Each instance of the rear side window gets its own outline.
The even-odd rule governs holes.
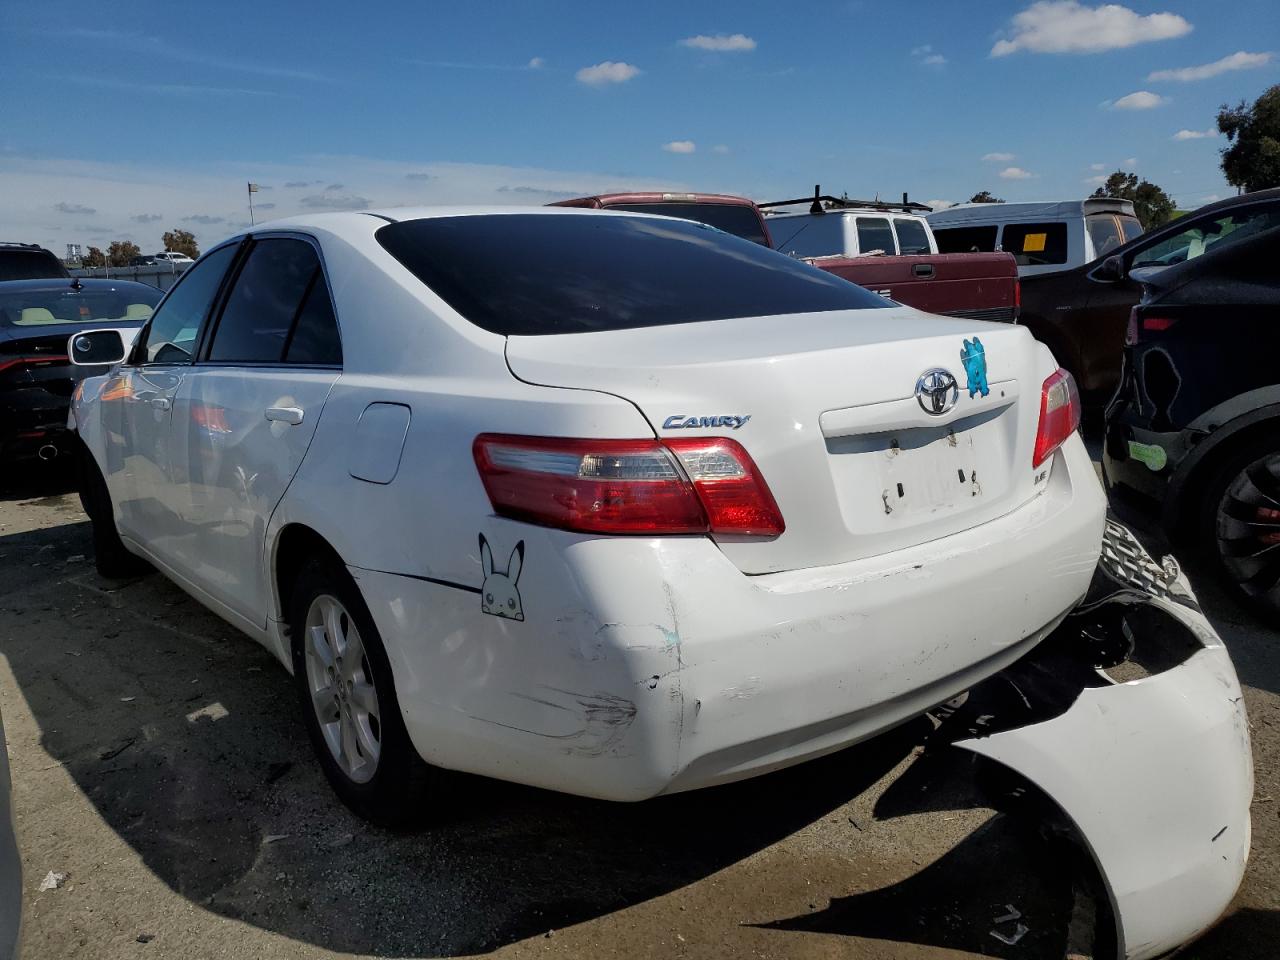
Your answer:
[[[753,207],[740,204],[681,202],[662,202],[612,205],[606,209],[669,216],[704,223],[745,239],[768,246],[768,241],[762,228],[760,216]]]
[[[144,363],[191,363],[196,338],[217,294],[224,276],[237,251],[236,245],[232,244],[213,251],[189,269],[157,309],[134,356]]]
[[[885,255],[896,255],[894,236],[887,218],[877,218],[857,217],[857,228],[859,255],[863,256],[876,253],[881,253]]]
[[[995,224],[988,226],[960,227],[933,229],[934,238],[941,253],[995,252],[998,228]]]
[[[885,307],[886,301],[854,284],[755,244],[696,223],[585,213],[578,215],[516,214],[429,218],[389,224],[375,234],[382,247],[465,319],[484,329],[501,335],[540,335],[615,330],[757,316]]]
[[[337,338],[336,322],[322,274],[319,259],[312,245],[300,239],[270,238],[255,242],[234,281],[214,333],[207,359],[214,362],[255,364],[302,363],[332,363]]]
[[[894,225],[896,230],[900,253],[904,255],[927,255],[932,253],[929,242],[928,233],[923,223],[919,220],[895,218]]]
[[[1001,244],[1003,251],[1013,254],[1019,266],[1028,266],[1066,263],[1068,258],[1067,225],[1063,222],[1046,222],[1048,223],[1008,224],[1004,226]]]
[[[1105,256],[1124,242],[1117,218],[1111,214],[1103,214],[1086,217],[1086,223],[1093,246],[1095,257]]]

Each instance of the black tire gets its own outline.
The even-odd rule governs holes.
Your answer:
[[[291,593],[288,612],[295,685],[310,740],[327,779],[341,800],[356,814],[382,827],[404,829],[419,825],[431,812],[430,796],[437,772],[423,761],[409,738],[397,699],[390,664],[376,626],[353,579],[336,559],[311,559],[297,579]],[[372,777],[361,783],[349,776],[329,746],[313,701],[307,662],[307,619],[313,604],[321,597],[335,597],[354,622],[363,647],[363,675],[372,682],[377,697],[379,752]]]
[[[1200,503],[1197,527],[1198,546],[1212,562],[1224,584],[1246,606],[1265,620],[1280,626],[1280,444],[1273,436],[1246,445],[1229,454],[1206,481]]]
[[[106,483],[90,452],[81,445],[76,452],[79,494],[82,505],[91,520],[95,563],[96,569],[101,576],[113,579],[128,579],[146,575],[154,570],[151,564],[127,550],[120,537],[114,521],[113,511]]]

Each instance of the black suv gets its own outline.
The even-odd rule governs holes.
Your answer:
[[[1173,233],[1132,259],[1126,274],[1143,288],[1143,299],[1132,309],[1124,348],[1120,388],[1108,407],[1103,467],[1107,484],[1121,499],[1136,500],[1160,516],[1169,535],[1209,559],[1234,589],[1263,614],[1280,620],[1280,369],[1274,357],[1280,316],[1280,203],[1270,216],[1260,217],[1240,208],[1225,208],[1214,219],[1198,219],[1196,228]]]
[[[69,278],[69,273],[65,267],[52,252],[35,244],[13,243],[0,242],[0,281],[12,280]]]

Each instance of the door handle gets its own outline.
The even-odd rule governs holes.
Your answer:
[[[934,266],[931,264],[914,264],[912,267],[912,272],[914,276],[926,278],[934,276]]]
[[[293,425],[302,424],[304,413],[303,408],[295,407],[270,407],[265,410],[265,418],[270,421],[278,421]]]
[[[170,409],[171,405],[170,399],[166,397],[155,397],[157,398],[152,398],[150,402],[152,406],[159,410],[166,411]]]

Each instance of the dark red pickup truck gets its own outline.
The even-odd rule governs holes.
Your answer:
[[[1016,260],[1008,253],[938,254],[924,218],[892,213],[900,208],[887,204],[829,210],[816,203],[821,213],[812,210],[813,215],[832,218],[823,224],[838,233],[846,219],[855,245],[865,235],[864,247],[875,237],[877,254],[854,256],[824,256],[807,254],[802,250],[784,249],[822,269],[897,301],[929,312],[972,319],[1013,322],[1018,315],[1019,295]],[[766,246],[775,247],[768,222],[785,220],[794,225],[796,216],[765,217],[758,205],[744,197],[714,194],[638,192],[591,196],[559,202],[553,205],[652,213],[699,221]],[[826,246],[810,244],[810,251],[847,249],[836,239]],[[800,231],[788,229],[789,243]],[[898,255],[899,250],[922,251]]]

